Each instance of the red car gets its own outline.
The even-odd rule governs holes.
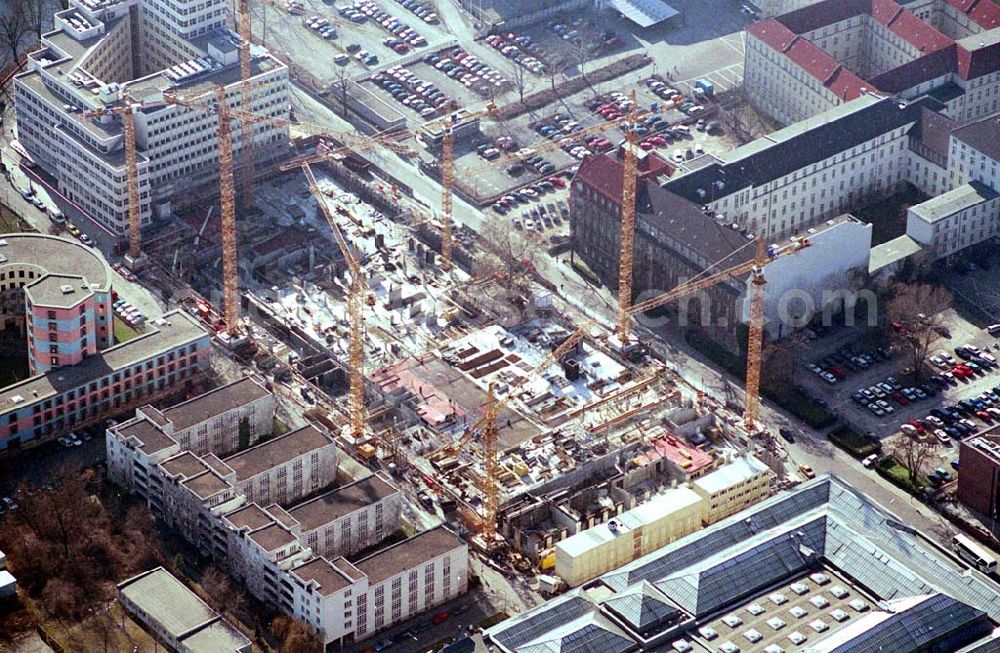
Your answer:
[[[974,376],[974,373],[971,368],[963,365],[957,365],[952,369],[952,373],[958,378],[968,378]]]
[[[975,413],[981,420],[987,423],[993,423],[994,417],[990,413],[985,410],[979,410]]]
[[[898,392],[893,392],[889,397],[898,404],[902,406],[908,405],[909,401],[902,393]]]
[[[565,188],[565,182],[558,177],[550,177],[546,180],[548,181],[558,188]]]
[[[905,422],[915,428],[918,434],[922,434],[925,433],[925,428],[922,423],[915,419],[910,419]]]
[[[432,624],[437,625],[445,622],[449,617],[449,612],[439,612],[433,616],[431,620]]]

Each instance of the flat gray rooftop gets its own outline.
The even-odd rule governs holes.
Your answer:
[[[78,241],[49,235],[22,233],[20,234],[0,234],[0,255],[6,260],[0,260],[0,273],[8,265],[29,265],[44,273],[73,275],[82,277],[89,284],[97,284],[103,291],[111,288],[111,277],[108,265],[99,253],[94,249],[86,246]]]
[[[376,474],[336,489],[293,507],[288,510],[289,514],[301,524],[302,532],[308,532],[319,528],[353,512],[360,510],[399,491]]]
[[[371,555],[355,563],[355,567],[368,577],[370,587],[380,583],[405,571],[418,568],[423,564],[464,545],[463,541],[453,532],[442,526],[437,527],[423,532]]]
[[[26,286],[24,290],[26,295],[34,305],[39,306],[57,308],[71,308],[94,294],[81,275],[48,274]]]
[[[249,404],[270,394],[261,384],[250,377],[246,377],[212,390],[175,406],[163,410],[163,414],[173,423],[176,431],[181,431],[230,411]]]
[[[241,481],[245,480],[290,461],[316,449],[333,444],[333,440],[311,424],[226,458],[224,462],[236,472],[236,478]]]
[[[173,637],[177,637],[215,618],[217,614],[181,582],[165,569],[161,567],[121,583],[118,587],[119,592],[162,626],[167,633]]]

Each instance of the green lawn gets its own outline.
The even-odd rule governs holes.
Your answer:
[[[120,344],[135,338],[139,335],[137,331],[120,319],[114,319],[114,338],[115,344]]]
[[[26,356],[4,356],[0,355],[0,387],[4,387],[28,377],[29,375],[28,361]]]

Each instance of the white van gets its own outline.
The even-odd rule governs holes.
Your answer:
[[[48,213],[50,218],[53,222],[57,224],[62,224],[66,222],[65,217],[62,211],[57,207],[53,207],[48,209]]]

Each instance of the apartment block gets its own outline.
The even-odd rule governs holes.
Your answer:
[[[265,504],[275,503],[288,504],[333,483],[336,477],[337,450],[329,434],[317,426],[310,425],[288,433],[225,458],[223,462],[231,472],[231,480],[237,491],[246,496],[247,500]]]
[[[321,557],[291,569],[293,614],[317,630],[325,644],[340,641],[358,641],[444,603],[468,590],[468,547],[458,536],[442,525],[414,536],[352,564],[342,557],[330,560]]]
[[[75,365],[112,344],[113,314],[111,307],[111,276],[107,264],[96,252],[76,241],[39,234],[6,234],[0,241],[0,331],[14,329],[26,338],[29,369],[32,374],[41,374],[53,369]]]
[[[993,2],[964,2],[960,0],[921,0],[897,3],[893,0],[824,0],[803,6],[748,27],[745,63],[745,89],[755,107],[783,125],[800,121],[871,92],[911,99],[929,94],[944,103],[944,114],[964,122],[997,111],[1000,92],[1000,6]]]
[[[308,624],[326,644],[362,639],[442,603],[467,590],[468,550],[463,541],[443,527],[435,528],[351,562],[342,556],[349,551],[331,547],[332,536],[322,533],[332,526],[333,533],[340,533],[344,523],[364,525],[363,515],[374,515],[373,522],[383,526],[370,532],[368,546],[375,546],[400,528],[399,514],[400,494],[383,476],[373,475],[289,508],[247,502],[215,518],[215,543],[225,542],[225,549],[217,548],[212,552],[227,563],[231,573],[257,598]]]
[[[187,401],[163,410],[162,415],[172,426],[172,434],[182,449],[200,455],[211,453],[225,455],[254,444],[263,437],[269,436],[273,431],[275,406],[273,394],[265,387],[263,380],[251,376],[227,384]],[[246,420],[247,431],[246,442],[240,443],[240,423]]]
[[[68,431],[101,421],[147,403],[178,394],[201,375],[209,365],[211,345],[209,334],[186,312],[178,310],[169,312],[147,324],[143,333],[133,339],[86,356],[77,364],[53,369],[0,389],[0,451],[34,446]]]
[[[350,555],[374,545],[399,528],[402,496],[397,489],[381,476],[376,474],[336,489],[292,507],[287,511],[294,523],[293,531],[297,533],[300,542],[309,548],[317,555],[328,558]]]
[[[127,487],[137,484],[146,485],[150,467],[178,453],[189,451],[199,456],[209,454],[226,455],[239,449],[240,424],[245,418],[249,435],[243,449],[272,433],[274,419],[274,398],[261,381],[253,377],[245,377],[162,411],[148,405],[137,408],[135,418],[112,425],[107,431],[106,446],[108,474],[114,482]]]
[[[171,104],[165,93],[196,99],[224,85],[229,106],[240,106],[238,37],[225,29],[226,5],[225,0],[70,0],[68,8],[54,14],[54,29],[42,35],[39,49],[29,54],[27,69],[14,80],[18,138],[39,165],[58,180],[58,191],[123,240],[127,231],[128,195],[121,110],[127,94],[136,132],[141,223],[145,227],[156,218],[170,217],[172,204],[190,202],[201,192],[212,192],[218,178],[217,116],[212,112]],[[243,144],[241,130],[233,130],[235,151],[252,146],[258,167],[284,156],[288,150],[287,116],[289,103],[288,68],[261,47],[252,46],[251,111],[280,120],[254,122],[251,143]]]

